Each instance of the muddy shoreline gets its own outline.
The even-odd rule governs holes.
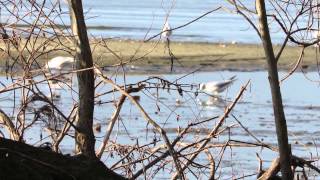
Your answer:
[[[165,43],[160,41],[153,41],[147,42],[131,40],[110,40],[104,39],[102,44],[100,40],[90,40],[91,47],[93,54],[94,62],[107,71],[115,71],[118,69],[120,72],[124,70],[128,73],[189,73],[196,70],[204,72],[213,71],[261,71],[266,70],[266,62],[263,47],[259,44],[232,44],[210,43],[184,42],[174,42],[170,43],[170,50],[177,59],[173,61],[173,71],[171,71],[171,62],[167,47]],[[287,46],[283,52],[278,63],[279,70],[287,71],[293,68],[297,62],[302,48],[297,46]],[[58,56],[70,56],[63,47],[52,47],[48,46],[47,49],[53,48],[50,53],[40,52],[35,52],[34,57],[37,57],[33,70],[39,68],[38,64],[43,67],[46,62],[52,58]],[[300,71],[301,67],[306,71],[317,71],[317,49],[313,47],[305,49],[304,57],[296,71]],[[0,73],[5,73],[5,60],[0,62]],[[276,54],[281,47],[280,45],[275,45],[274,50]],[[7,59],[6,53],[2,52],[2,59]],[[20,67],[15,65],[14,71],[19,72]],[[63,45],[72,47],[72,44],[66,43]],[[19,55],[14,50],[10,53]],[[28,57],[28,52],[24,52],[26,57]],[[0,47],[5,45],[0,43]],[[9,64],[14,62],[9,60]],[[41,45],[40,40],[38,45]]]

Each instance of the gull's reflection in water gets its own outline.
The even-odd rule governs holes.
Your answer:
[[[197,99],[199,105],[202,106],[212,107],[223,108],[227,105],[227,100],[223,98],[222,98],[219,96],[210,96],[209,98],[205,100],[199,99]]]

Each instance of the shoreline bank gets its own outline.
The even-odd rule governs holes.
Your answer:
[[[176,58],[173,62],[173,73],[181,73],[193,71],[197,69],[200,71],[215,71],[219,70],[240,71],[258,71],[265,70],[266,66],[263,49],[261,45],[257,44],[229,44],[221,43],[187,42],[170,42],[170,50]],[[168,49],[165,42],[157,41],[146,42],[133,40],[91,40],[90,43],[93,54],[94,62],[106,69],[113,69],[123,65],[128,72],[139,73],[147,72],[160,73],[170,72],[171,61]],[[302,48],[294,46],[287,46],[284,50],[278,64],[280,70],[288,70],[294,67],[299,57]],[[304,58],[300,65],[309,71],[317,70],[316,48],[310,47],[305,50]],[[53,57],[58,56],[70,56],[63,48],[54,46],[57,50],[50,50],[49,53],[37,52],[35,54],[44,53],[37,58],[37,62],[42,65]],[[275,52],[279,52],[280,46],[275,44],[274,48]],[[4,67],[6,61],[1,61],[0,66]],[[4,52],[2,52],[2,58],[6,58]],[[68,47],[68,43],[63,45]],[[2,42],[0,46],[4,47]]]

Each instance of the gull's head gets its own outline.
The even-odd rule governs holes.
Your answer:
[[[169,38],[169,35],[170,37],[172,33],[171,28],[168,21],[166,19],[166,21],[163,27],[161,35],[163,38]]]
[[[44,69],[48,70],[49,68],[48,62],[47,61],[44,67]]]
[[[205,90],[206,86],[204,83],[201,83],[199,86],[199,90],[201,91]]]
[[[170,30],[171,29],[170,25],[168,21],[166,21],[164,25],[163,30]]]

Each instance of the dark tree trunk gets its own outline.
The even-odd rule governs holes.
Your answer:
[[[76,51],[76,65],[77,69],[88,69],[86,70],[77,72],[78,83],[79,89],[79,104],[78,117],[77,124],[78,132],[76,132],[76,139],[77,151],[82,153],[88,157],[95,158],[95,152],[94,150],[95,140],[92,127],[93,123],[94,101],[94,76],[92,55],[88,38],[87,34],[86,25],[84,19],[82,4],[82,0],[68,0],[70,8],[71,24],[73,34],[75,39]]]
[[[288,142],[287,127],[283,107],[278,75],[277,62],[274,54],[271,40],[268,25],[265,4],[264,0],[256,0],[256,8],[258,12],[259,20],[260,32],[263,45],[265,52],[266,58],[268,65],[268,76],[271,90],[273,106],[277,136],[280,155],[280,162],[281,168],[282,178],[290,180],[293,179],[293,174],[291,168],[291,150]]]

